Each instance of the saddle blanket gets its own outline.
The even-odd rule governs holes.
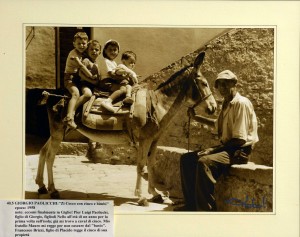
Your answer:
[[[125,128],[126,124],[126,119],[129,115],[130,109],[129,107],[122,106],[121,103],[117,104],[114,104],[114,106],[118,110],[116,113],[112,113],[106,110],[102,107],[101,106],[101,102],[106,98],[97,98],[93,103],[87,116],[82,115],[82,123],[86,126],[93,129],[102,130],[122,130]],[[89,101],[85,103],[83,107],[83,111],[86,111]]]
[[[114,104],[113,105],[117,112],[113,113],[109,112],[101,106],[101,102],[106,98],[98,97],[100,98],[94,98],[84,104],[83,108],[82,119],[82,123],[87,127],[92,129],[101,130],[124,130],[128,129],[128,126],[132,126],[132,121],[135,126],[142,127],[146,122],[147,113],[146,104],[146,96],[147,92],[146,89],[139,89],[133,96],[135,102],[131,106],[125,105],[120,101]]]

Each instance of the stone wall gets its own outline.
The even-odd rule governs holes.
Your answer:
[[[273,212],[273,168],[268,166],[261,165],[257,165],[251,162],[247,163],[249,164],[243,165],[233,165],[229,171],[229,175],[222,177],[219,181],[216,186],[216,197],[218,209],[220,211],[229,211],[236,212],[234,211],[255,212]]]
[[[273,168],[271,167],[260,165],[255,165],[252,161],[245,165],[233,165],[226,176],[222,176],[217,182],[215,189],[215,195],[218,211],[235,212],[273,212]],[[170,192],[170,198],[182,199],[183,195],[181,189],[181,183],[179,167],[179,159],[181,155],[187,152],[187,150],[178,148],[168,147],[159,147],[155,165],[155,172],[156,182],[157,182]]]
[[[54,27],[26,27],[26,89],[34,88],[55,89],[56,75],[55,50],[55,31]]]
[[[213,87],[213,84],[217,74],[223,70],[229,69],[235,73],[239,79],[238,86],[240,93],[250,99],[254,106],[258,119],[258,131],[260,140],[257,144],[253,153],[253,162],[271,166],[273,165],[273,126],[274,72],[274,29],[263,29],[255,28],[253,29],[235,29],[220,37],[212,41],[207,45],[205,61],[201,68],[204,75],[208,80],[214,95],[219,102],[221,98]],[[174,119],[166,134],[160,141],[160,145],[184,148],[188,148],[188,141],[187,137],[188,127],[188,118],[186,114],[186,110],[181,110]],[[192,121],[190,125],[190,148],[192,150],[217,144],[218,140],[214,131],[207,127]],[[178,60],[168,67],[153,75],[146,79],[147,83],[154,88],[181,67],[181,60]],[[184,57],[187,61],[192,62],[199,52],[204,49],[200,49]]]

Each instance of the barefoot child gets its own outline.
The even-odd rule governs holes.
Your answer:
[[[96,40],[89,40],[87,48],[86,57],[82,60],[81,65],[82,63],[81,68],[79,72],[79,75],[81,79],[81,83],[82,87],[87,87],[89,88],[86,88],[90,90],[90,94],[92,94],[91,89],[93,89],[95,85],[99,84],[100,77],[99,68],[98,70],[98,65],[96,61],[101,52],[101,47],[100,43]]]
[[[122,54],[122,64],[119,64],[115,70],[115,74],[123,77],[122,79],[121,77],[120,85],[122,85],[126,87],[126,97],[123,101],[124,103],[131,104],[133,103],[133,100],[131,96],[132,89],[132,85],[136,84],[138,83],[138,79],[136,74],[133,70],[135,66],[136,60],[136,54],[131,51],[127,51]]]
[[[69,128],[75,129],[78,127],[74,121],[74,117],[76,109],[82,104],[86,102],[92,95],[91,89],[89,88],[92,84],[96,85],[98,83],[96,79],[94,81],[95,77],[99,79],[98,72],[93,76],[90,71],[85,68],[81,61],[85,51],[88,47],[88,36],[83,32],[79,32],[75,34],[73,42],[74,48],[69,54],[67,59],[64,78],[65,88],[67,88],[71,95],[71,98],[68,105],[67,115],[64,120]],[[95,61],[99,54],[101,49],[100,44],[95,44],[89,44],[90,51],[88,51],[88,57],[91,61]],[[82,94],[80,97],[80,89]],[[84,72],[86,73],[84,78]]]

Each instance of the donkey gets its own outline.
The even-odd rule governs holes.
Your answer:
[[[217,104],[213,96],[206,78],[201,73],[200,68],[205,56],[205,52],[201,52],[196,58],[193,64],[186,66],[172,75],[169,79],[162,83],[154,90],[146,89],[151,105],[150,117],[143,126],[134,128],[132,133],[136,138],[138,142],[137,151],[137,174],[135,190],[135,196],[142,198],[142,191],[141,187],[143,178],[148,180],[148,192],[153,196],[151,200],[157,200],[157,197],[161,196],[160,192],[161,188],[155,181],[154,172],[154,164],[156,153],[157,145],[160,138],[166,131],[172,119],[183,106],[186,102],[191,106],[202,106],[208,114],[213,114],[217,108]],[[63,138],[66,127],[63,122],[63,112],[57,113],[48,107],[48,112],[50,131],[50,137],[40,151],[37,175],[35,181],[39,187],[38,192],[41,194],[50,193],[51,198],[59,198],[59,194],[54,185],[53,168],[56,153]],[[94,141],[104,144],[118,144],[123,143],[123,138],[112,131],[104,131],[91,129],[79,124],[77,130],[85,136]],[[46,188],[43,179],[45,164],[47,165],[48,181],[48,188]],[[148,176],[145,178],[144,169],[147,165]],[[164,203],[170,203],[170,200],[163,198]]]

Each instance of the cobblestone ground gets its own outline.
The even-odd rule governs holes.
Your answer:
[[[110,165],[90,162],[85,156],[57,155],[54,164],[54,179],[55,185],[60,193],[60,199],[83,200],[114,200],[115,213],[123,212],[172,211],[173,207],[171,206],[149,202],[149,207],[138,206],[137,202],[138,198],[134,196],[134,192],[136,177],[136,167],[127,165]],[[38,155],[28,155],[26,158],[26,165],[25,174],[26,178],[25,183],[25,199],[49,199],[49,195],[38,195],[37,190],[37,186],[35,182],[38,160]],[[143,180],[143,193],[146,198],[151,198],[147,191],[147,182]],[[45,173],[44,179],[47,186],[47,174]]]

